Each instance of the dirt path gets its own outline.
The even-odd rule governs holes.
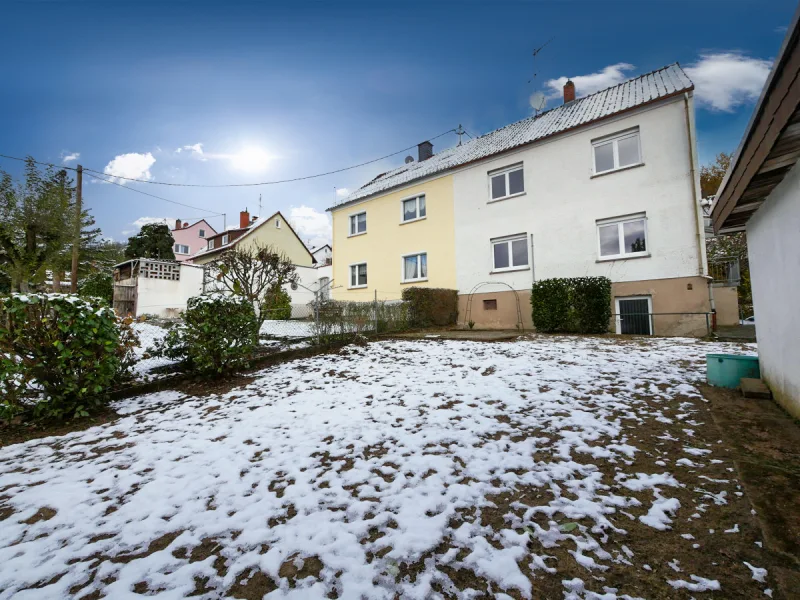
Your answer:
[[[702,386],[702,393],[710,400],[714,418],[727,444],[732,450],[732,456],[764,535],[764,548],[769,554],[777,584],[786,598],[796,597],[800,588],[800,425],[771,400],[745,399],[738,391]]]

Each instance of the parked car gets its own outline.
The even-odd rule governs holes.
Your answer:
[[[755,319],[754,315],[749,316],[745,319],[740,320],[740,324],[743,325],[755,325]]]

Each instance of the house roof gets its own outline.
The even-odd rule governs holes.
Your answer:
[[[311,250],[312,254],[316,254],[316,253],[321,251],[327,248],[330,250],[332,250],[331,246],[328,244],[326,244],[318,248]]]
[[[800,155],[800,49],[799,6],[782,45],[744,135],[716,195],[716,201],[712,210],[712,219],[715,233],[734,233],[745,229],[748,221],[766,200],[773,190],[796,164]]]
[[[287,219],[278,211],[269,217],[256,224],[252,224],[246,228],[226,231],[216,235],[215,237],[234,231],[245,231],[244,234],[231,241],[227,244],[217,248],[210,250],[206,247],[192,255],[192,259],[213,254],[232,248],[275,217],[280,216],[284,223],[294,235],[312,259],[312,264],[317,262],[317,260],[302,240],[297,234]]]
[[[334,210],[350,203],[399,186],[553,136],[658,100],[693,90],[694,85],[677,62],[652,72],[648,73],[534,116],[529,117],[486,134],[456,147],[445,150],[422,162],[411,162],[378,176],[328,210]]]
[[[179,229],[177,227],[170,230],[172,232],[186,229],[187,230],[194,228],[194,227],[204,223],[209,228],[216,233],[216,231],[213,226],[211,226],[205,219],[201,219],[191,225],[183,226]],[[208,237],[210,236],[205,236]]]

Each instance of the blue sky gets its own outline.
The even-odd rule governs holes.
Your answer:
[[[475,136],[530,115],[528,96],[537,89],[552,95],[560,77],[574,78],[580,95],[679,60],[696,84],[698,140],[701,163],[736,147],[796,7],[795,0],[627,1],[584,2],[552,1],[479,2],[475,1],[321,2],[266,3],[226,1],[1,2],[3,17],[0,21],[0,153],[88,167],[105,173],[176,183],[240,183],[297,177],[356,164],[405,148],[461,124]],[[280,210],[298,227],[303,238],[318,244],[329,235],[326,208],[335,201],[335,188],[352,189],[403,161],[404,155],[340,174],[293,183],[251,188],[187,188],[127,182],[126,186],[228,216],[230,226],[244,207],[257,214],[260,193],[264,215]],[[86,177],[84,199],[108,237],[123,240],[149,219],[200,217],[204,211],[177,206]],[[458,142],[452,133],[434,141],[434,152]],[[0,168],[19,174],[19,164],[0,158]],[[554,38],[538,57],[534,70],[532,49]],[[221,217],[209,221],[221,230]]]

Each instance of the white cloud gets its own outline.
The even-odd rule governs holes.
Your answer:
[[[80,158],[80,152],[70,152],[64,151],[61,155],[61,159],[63,163],[67,163],[75,161]]]
[[[336,194],[337,198],[344,198],[350,195],[351,191],[347,188],[337,188],[336,190]]]
[[[145,154],[135,153],[131,153],[119,155],[109,162],[104,169],[104,173],[110,176],[117,182],[124,184],[127,179],[119,179],[123,177],[132,179],[151,180],[152,176],[149,170],[156,161],[151,152],[149,152]]]
[[[289,220],[297,233],[303,241],[314,247],[331,243],[332,229],[330,218],[326,212],[317,211],[315,208],[303,205],[299,207],[292,207],[289,216]]]
[[[684,69],[695,85],[695,94],[699,105],[718,111],[731,112],[740,105],[755,102],[758,98],[772,65],[771,61],[749,57],[737,51],[702,55],[698,61]]]
[[[553,91],[548,95],[552,98],[563,96],[563,87],[569,78],[575,83],[577,97],[582,97],[618,84],[626,80],[631,76],[625,73],[635,68],[634,65],[625,62],[607,66],[598,72],[570,77],[563,76],[558,78],[549,80],[544,84]]]
[[[158,223],[163,223],[168,225],[171,229],[175,227],[176,218],[156,217],[141,217],[133,222],[132,225],[139,229],[145,225],[149,224]]]
[[[185,145],[176,149],[176,153],[180,154],[184,151],[191,153],[191,155],[203,161],[207,160],[207,158],[204,154],[203,146],[202,142],[190,145]]]

